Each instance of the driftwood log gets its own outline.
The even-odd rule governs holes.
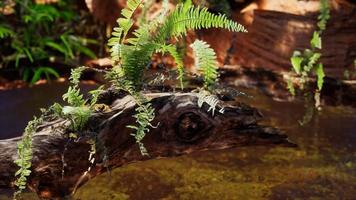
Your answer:
[[[28,185],[31,190],[37,192],[39,196],[43,198],[58,199],[71,194],[78,187],[86,182],[90,178],[114,168],[133,162],[161,157],[171,157],[202,150],[219,149],[250,145],[292,145],[285,135],[280,134],[275,129],[258,125],[261,115],[257,110],[241,103],[235,106],[225,105],[225,114],[217,113],[213,116],[207,112],[208,106],[198,107],[197,102],[197,97],[191,93],[156,93],[154,94],[147,94],[156,110],[156,117],[153,123],[158,128],[153,128],[142,141],[149,152],[149,156],[142,156],[134,139],[130,134],[133,130],[125,127],[129,124],[134,124],[133,116],[135,103],[131,96],[122,96],[108,95],[101,100],[111,106],[108,112],[97,112],[91,116],[87,126],[96,127],[98,137],[105,147],[97,147],[96,160],[89,173],[84,176],[83,175],[90,165],[88,159],[90,147],[84,137],[74,141],[68,137],[68,133],[56,132],[64,121],[59,120],[51,122],[47,122],[39,128],[33,138],[33,148],[34,154],[32,162],[32,172],[29,178]],[[13,162],[17,157],[17,142],[22,138],[13,138],[0,141],[0,191],[10,190],[13,188],[14,174],[17,168]],[[104,153],[107,157],[106,162],[103,161]]]

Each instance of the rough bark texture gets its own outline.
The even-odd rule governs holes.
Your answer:
[[[135,102],[129,95],[119,99],[116,95],[108,95],[102,101],[111,104],[109,113],[94,113],[88,123],[88,127],[96,127],[100,140],[104,145],[97,147],[96,161],[90,173],[85,176],[82,175],[89,168],[88,155],[89,147],[84,136],[75,141],[69,139],[67,134],[56,131],[64,122],[60,120],[49,122],[39,128],[37,133],[33,137],[33,146],[34,153],[32,171],[28,185],[32,190],[37,192],[42,198],[59,198],[69,195],[79,186],[86,182],[89,178],[104,172],[107,170],[102,159],[104,154],[107,156],[106,166],[111,169],[132,162],[160,157],[170,157],[208,149],[223,149],[237,146],[254,145],[292,145],[288,141],[286,136],[280,134],[274,129],[257,125],[257,121],[262,117],[257,110],[246,105],[240,104],[236,106],[226,106],[224,115],[207,113],[207,107],[199,108],[197,104],[197,97],[191,93],[177,94],[160,93],[147,95],[153,98],[152,102],[156,110],[156,117],[153,124],[157,124],[157,128],[152,129],[146,137],[143,142],[151,156],[142,157],[134,138],[129,134],[133,131],[125,126],[135,123],[133,117]],[[15,138],[0,141],[0,190],[11,188],[14,180],[14,174],[17,168],[13,162],[17,158],[16,143],[22,138]]]

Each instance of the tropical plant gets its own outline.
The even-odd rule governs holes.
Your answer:
[[[44,77],[48,79],[52,76],[59,77],[58,72],[50,64],[56,61],[64,59],[64,61],[74,60],[80,53],[94,59],[95,55],[86,45],[96,43],[95,41],[76,35],[73,30],[73,24],[80,19],[74,11],[73,3],[67,0],[60,0],[56,3],[48,4],[37,4],[31,0],[15,0],[15,13],[8,15],[4,15],[0,13],[0,39],[3,45],[0,48],[0,57],[2,61],[2,65],[6,67],[12,67],[17,70],[22,74],[23,79],[32,83]]]

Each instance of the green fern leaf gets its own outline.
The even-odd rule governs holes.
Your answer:
[[[322,63],[319,63],[316,68],[317,82],[318,90],[321,91],[323,86],[325,74],[324,72],[323,65]]]
[[[186,34],[188,30],[194,30],[212,28],[222,28],[227,29],[231,31],[238,32],[248,32],[242,25],[238,23],[228,19],[225,15],[219,14],[218,15],[208,12],[207,8],[195,7],[189,3],[177,5],[176,9],[169,15],[165,21],[163,26],[157,35],[156,40],[163,41],[171,37],[178,37]]]
[[[183,83],[184,75],[184,69],[183,60],[180,55],[176,47],[177,46],[171,45],[161,45],[159,49],[156,51],[164,53],[168,52],[174,59],[177,66],[178,78],[178,79],[180,82],[181,89],[185,88],[184,87]]]
[[[304,59],[305,58],[301,57],[301,53],[299,51],[295,51],[293,54],[293,56],[291,58],[291,63],[295,72],[298,74],[300,74],[302,70],[302,66],[301,65]]]
[[[0,24],[0,39],[3,39],[4,38],[13,36],[14,32],[8,27],[4,25]]]
[[[217,80],[218,76],[217,67],[216,55],[213,49],[205,42],[200,40],[196,40],[191,46],[193,50],[195,57],[195,65],[202,73],[204,77],[204,82],[206,87],[209,88],[215,84]]]
[[[311,41],[310,42],[312,48],[316,48],[321,49],[322,47],[322,43],[320,35],[316,30],[313,34],[313,37]]]
[[[143,1],[144,0],[128,0],[126,8],[124,8],[121,12],[121,14],[125,17],[123,18],[119,18],[117,21],[120,27],[123,29],[124,35],[125,38],[128,32],[131,28],[133,24],[132,17],[134,12],[142,5]]]

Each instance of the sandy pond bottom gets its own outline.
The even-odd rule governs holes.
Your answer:
[[[356,110],[346,107],[324,107],[321,113],[308,125],[302,127],[296,122],[303,117],[304,110],[302,102],[276,102],[267,97],[251,91],[253,98],[243,100],[260,109],[265,116],[263,123],[277,127],[289,136],[290,140],[298,144],[299,148],[251,146],[224,150],[199,152],[179,157],[154,160],[130,164],[94,178],[78,190],[71,199],[80,200],[121,200],[125,199],[140,200],[172,199],[203,200],[210,200],[281,199],[318,199],[323,200],[328,199],[332,200],[339,199],[356,199]],[[25,194],[24,199],[37,199],[34,194]],[[6,199],[0,195],[0,199]]]

